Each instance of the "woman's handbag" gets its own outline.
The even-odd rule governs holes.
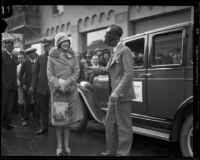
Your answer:
[[[66,102],[53,102],[52,107],[52,125],[58,126],[61,125],[67,125],[69,122],[69,117],[70,119],[69,112],[70,112],[69,108],[69,104]]]

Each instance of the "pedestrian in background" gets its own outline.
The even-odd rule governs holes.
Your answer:
[[[36,58],[36,48],[28,48],[26,51],[26,56],[27,54],[29,58],[23,63],[20,72],[19,76],[21,87],[22,85],[23,91],[24,100],[25,104],[24,113],[22,125],[25,126],[28,124],[29,117],[31,112],[33,113],[33,117],[35,113],[34,109],[36,108],[34,107],[36,100],[36,96],[31,87],[32,77],[33,79],[33,73],[35,68]]]
[[[131,100],[135,98],[135,93],[133,89],[132,79],[133,73],[133,59],[132,54],[129,48],[125,46],[121,41],[120,43],[120,37],[122,36],[123,32],[120,26],[113,25],[108,28],[105,37],[104,43],[105,43],[113,48],[113,52],[109,61],[106,67],[100,69],[94,68],[90,68],[95,72],[100,74],[108,72],[109,76],[109,81],[111,92],[109,99],[108,110],[106,116],[105,122],[106,134],[106,145],[107,147],[106,152],[100,154],[103,156],[129,156],[132,144],[132,135],[133,137],[132,129],[131,106]]]
[[[2,85],[1,104],[1,123],[3,128],[10,129],[11,129],[17,126],[12,124],[12,114],[14,103],[15,93],[16,95],[17,89],[17,77],[16,73],[17,65],[16,60],[12,53],[14,48],[14,40],[12,39],[3,39],[2,41],[3,45],[2,56]]]
[[[85,80],[85,73],[84,69],[87,64],[87,61],[84,54],[85,53],[81,53],[79,57],[79,62],[80,72],[78,82],[79,84],[80,82]]]
[[[92,56],[92,51],[90,50],[88,50],[86,55],[86,59],[88,64],[88,66],[92,66],[91,62]]]
[[[97,48],[95,51],[97,51],[95,53],[99,58],[99,64],[105,67],[106,65],[104,61],[103,55],[103,51]]]
[[[36,107],[36,113],[39,114],[40,126],[40,128],[37,132],[36,130],[36,135],[42,134],[48,131],[49,110],[50,95],[50,91],[48,86],[47,71],[47,62],[49,54],[50,49],[52,46],[52,39],[48,37],[44,37],[39,41],[43,44],[44,54],[38,56],[37,60],[32,81],[31,86],[31,90],[36,89],[35,92],[35,94],[37,94],[38,101],[38,105],[34,106]]]
[[[70,41],[65,33],[58,33],[55,37],[55,46],[50,50],[47,67],[47,74],[50,88],[51,92],[51,103],[52,121],[52,125],[55,126],[56,135],[57,143],[56,155],[61,156],[63,152],[63,147],[67,155],[71,155],[71,150],[69,146],[69,141],[70,127],[83,118],[83,114],[81,109],[79,97],[77,87],[77,83],[79,76],[79,72],[80,72],[78,59],[70,47]],[[62,134],[64,134],[64,143],[63,141]]]
[[[19,75],[21,68],[22,64],[25,62],[25,58],[23,54],[21,53],[19,53],[18,56],[18,60],[19,64],[17,66],[17,78],[18,94],[18,103],[19,117],[22,118],[23,116],[24,107],[24,103],[23,90],[21,85],[20,84]]]
[[[110,51],[109,50],[105,50],[103,53],[103,60],[104,58],[103,66],[107,66],[108,61],[109,63],[110,55]]]

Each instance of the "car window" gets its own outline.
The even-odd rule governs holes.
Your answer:
[[[141,39],[138,39],[126,42],[125,45],[129,47],[132,52],[133,57],[134,61],[134,67],[140,67],[144,66],[144,38],[139,38]]]
[[[182,32],[180,31],[176,32],[173,32],[165,34],[160,34],[153,37],[153,65],[168,65],[181,64],[182,62]]]

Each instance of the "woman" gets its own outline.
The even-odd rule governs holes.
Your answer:
[[[56,155],[61,156],[63,152],[63,146],[65,151],[68,155],[72,155],[69,146],[69,138],[70,128],[83,118],[83,116],[80,104],[77,87],[77,81],[79,77],[79,72],[80,72],[78,59],[70,47],[70,41],[65,33],[58,33],[55,37],[55,47],[51,48],[49,55],[47,67],[47,74],[50,88],[51,92],[51,103],[52,121],[52,125],[55,126],[57,145]],[[59,101],[66,102],[68,105],[68,109],[63,112],[64,116],[67,117],[65,120],[61,121],[62,118],[54,116],[56,115],[54,111],[56,108]],[[62,139],[62,133],[64,133],[64,143],[62,144],[63,140]]]

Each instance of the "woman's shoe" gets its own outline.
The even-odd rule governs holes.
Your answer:
[[[56,156],[62,156],[62,147],[58,147],[56,151]]]
[[[69,146],[65,146],[65,151],[67,155],[67,156],[71,156],[71,148],[70,150]]]

